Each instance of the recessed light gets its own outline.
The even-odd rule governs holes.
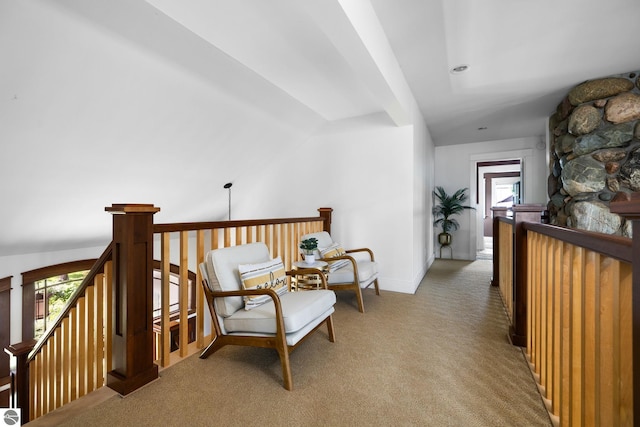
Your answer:
[[[467,70],[468,70],[469,66],[467,65],[459,65],[457,66],[452,68],[450,71],[452,74],[461,73]]]

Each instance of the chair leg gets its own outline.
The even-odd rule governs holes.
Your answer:
[[[215,335],[212,341],[201,353],[199,357],[199,358],[204,359],[224,346],[225,344],[221,342],[221,340],[216,336]]]
[[[356,296],[359,310],[361,313],[364,313],[364,306],[363,302],[362,291],[359,285],[360,284],[356,284],[356,289],[355,287],[356,292]]]
[[[332,315],[331,315],[327,317],[326,322],[328,330],[329,340],[331,342],[335,342],[335,333],[332,319]]]
[[[291,372],[288,347],[283,349],[277,349],[280,357],[283,375],[283,385],[286,390],[291,391],[293,387],[293,384]]]
[[[378,279],[377,278],[374,280],[374,284],[376,295],[380,295],[378,283]]]

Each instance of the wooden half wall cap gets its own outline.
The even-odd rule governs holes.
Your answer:
[[[105,207],[105,211],[110,212],[114,214],[139,213],[155,213],[161,210],[159,207],[156,207],[152,204],[114,204],[110,207]]]
[[[610,203],[610,210],[612,213],[616,213],[628,219],[634,220],[640,219],[640,193],[637,192],[631,193],[618,192]]]

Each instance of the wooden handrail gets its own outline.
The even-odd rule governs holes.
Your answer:
[[[35,356],[54,333],[56,329],[60,326],[65,318],[67,318],[71,309],[76,306],[78,299],[84,295],[87,287],[92,286],[97,275],[104,271],[104,267],[107,261],[110,261],[112,257],[112,241],[107,247],[78,287],[71,296],[65,306],[65,308],[60,314],[53,325],[49,327],[45,333],[39,338],[33,348],[29,353],[27,360],[27,363],[32,361]]]
[[[236,220],[226,221],[200,222],[171,223],[163,224],[154,224],[153,229],[154,233],[164,233],[186,231],[232,228],[268,225],[309,222],[323,220],[322,218],[316,217],[307,217],[305,218],[283,218],[261,219]]]

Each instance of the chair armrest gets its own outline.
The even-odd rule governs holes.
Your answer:
[[[357,263],[354,257],[344,254],[346,255],[342,255],[328,258],[321,258],[318,260],[327,262],[339,260],[343,259],[350,260],[354,266],[358,264]]]
[[[345,250],[346,253],[366,252],[368,252],[371,261],[375,261],[374,256],[374,255],[371,249],[367,248],[357,248],[359,249],[355,249]]]
[[[353,267],[355,278],[359,277],[358,274],[357,262],[354,257],[344,254],[346,255],[337,256],[329,258],[322,258],[319,260],[323,261],[328,262],[344,259],[345,259],[350,261]]]

